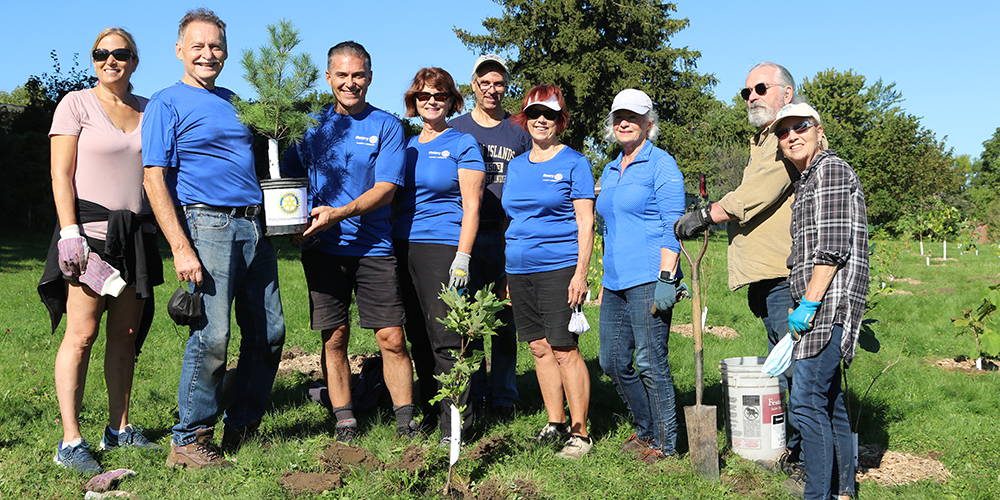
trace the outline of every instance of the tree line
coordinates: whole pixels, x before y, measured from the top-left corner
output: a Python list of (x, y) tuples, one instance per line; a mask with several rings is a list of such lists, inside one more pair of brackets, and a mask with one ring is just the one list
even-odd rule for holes
[[(590, 157), (596, 174), (619, 151), (602, 141), (602, 124), (615, 94), (626, 88), (640, 88), (652, 98), (661, 121), (657, 145), (674, 155), (689, 184), (688, 189), (695, 192), (700, 173), (708, 179), (710, 198), (717, 199), (740, 183), (748, 157), (748, 141), (756, 131), (746, 120), (746, 104), (737, 95), (727, 102), (714, 98), (715, 76), (696, 71), (700, 51), (670, 45), (670, 38), (688, 26), (688, 20), (674, 17), (677, 5), (656, 0), (498, 0), (503, 14), (483, 19), (484, 35), (457, 28), (454, 34), (476, 53), (495, 52), (508, 58), (511, 76), (506, 107), (517, 112), (520, 94), (538, 82), (558, 85), (563, 91), (572, 117), (562, 142)], [(904, 99), (893, 83), (871, 82), (851, 70), (828, 69), (803, 80), (796, 91), (819, 111), (831, 147), (855, 168), (866, 191), (869, 219), (876, 229), (892, 236), (918, 234), (946, 237), (960, 231), (962, 225), (987, 224), (995, 238), (1000, 232), (1000, 129), (986, 142), (981, 157), (958, 156), (900, 105)], [(0, 91), (0, 102), (11, 100), (28, 105), (23, 114), (0, 111), (0, 145), (5, 153), (0, 156), (0, 208), (8, 215), (2, 225), (36, 226), (42, 216), (53, 214), (48, 178), (47, 130), (56, 101), (68, 91), (93, 85), (93, 79), (75, 67), (64, 76), (53, 53), (55, 74), (34, 77), (10, 94)], [(930, 213), (941, 214), (951, 223), (927, 224)], [(303, 106), (326, 100), (323, 93), (314, 93)]]

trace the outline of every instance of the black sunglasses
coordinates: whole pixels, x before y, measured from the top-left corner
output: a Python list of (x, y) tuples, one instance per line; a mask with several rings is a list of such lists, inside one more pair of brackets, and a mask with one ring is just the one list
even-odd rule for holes
[(134, 53), (129, 49), (123, 48), (110, 51), (103, 49), (97, 49), (92, 52), (92, 57), (94, 61), (101, 62), (106, 61), (109, 56), (113, 56), (116, 61), (123, 62), (128, 61), (134, 58)]
[(758, 95), (763, 96), (766, 94), (768, 88), (774, 86), (779, 86), (778, 84), (774, 84), (758, 83), (754, 87), (750, 88), (742, 88), (741, 95), (744, 100), (748, 100), (751, 95), (752, 90)]
[(783, 140), (787, 136), (789, 135), (790, 131), (794, 131), (800, 135), (813, 125), (810, 120), (805, 120), (790, 127), (785, 128), (775, 131), (775, 134), (779, 140)]
[(557, 119), (559, 115), (559, 111), (553, 110), (552, 109), (539, 106), (532, 106), (524, 111), (524, 113), (528, 119), (537, 119), (541, 116), (543, 116), (548, 120), (553, 121)]
[(428, 92), (417, 92), (415, 95), (417, 100), (422, 101), (428, 101), (431, 97), (435, 98), (438, 102), (442, 102), (452, 97), (452, 94), (447, 92), (430, 93)]

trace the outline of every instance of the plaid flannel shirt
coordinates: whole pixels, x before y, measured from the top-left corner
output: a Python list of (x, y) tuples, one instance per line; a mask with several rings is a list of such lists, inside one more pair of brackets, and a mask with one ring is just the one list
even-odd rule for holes
[(814, 264), (837, 265), (837, 270), (813, 320), (813, 328), (805, 333), (795, 349), (794, 359), (808, 358), (819, 354), (829, 341), (834, 324), (843, 325), (843, 336), (840, 348), (843, 359), (849, 365), (854, 356), (864, 311), (869, 280), (867, 216), (863, 191), (859, 179), (850, 166), (836, 155), (835, 151), (827, 149), (817, 155), (795, 184), (795, 197), (792, 207), (792, 239), (790, 289), (796, 301), (800, 301), (812, 276)]

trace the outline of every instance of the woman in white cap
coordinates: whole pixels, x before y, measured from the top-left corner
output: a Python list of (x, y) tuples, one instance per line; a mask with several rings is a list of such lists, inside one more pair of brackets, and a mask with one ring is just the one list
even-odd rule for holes
[[(527, 130), (532, 138), (532, 150), (511, 160), (501, 203), (510, 221), (506, 234), (506, 268), (509, 289), (519, 341), (528, 342), (535, 361), (536, 372), (548, 417), (548, 423), (535, 438), (548, 440), (565, 439), (566, 445), (557, 455), (564, 458), (580, 458), (593, 447), (586, 426), (590, 394), (589, 372), (577, 346), (578, 335), (568, 330), (573, 308), (582, 304), (588, 291), (587, 276), (593, 244), (594, 182), (589, 161), (580, 153), (559, 142), (558, 136), (567, 126), (569, 116), (560, 88), (541, 84), (529, 90), (524, 97), (521, 113), (512, 118), (514, 122)], [(568, 403), (571, 420), (569, 426), (565, 421), (564, 401)]]
[[(676, 454), (676, 415), (674, 390), (668, 360), (668, 340), (673, 308), (681, 275), (679, 267), (680, 246), (672, 229), (674, 222), (684, 214), (684, 178), (672, 156), (652, 143), (658, 132), (658, 119), (650, 98), (641, 90), (627, 89), (616, 96), (605, 124), (604, 136), (606, 140), (621, 143), (623, 151), (605, 166), (601, 178), (601, 192), (596, 205), (603, 220), (604, 249), (600, 326), (600, 363), (632, 415), (637, 430), (622, 445), (622, 453), (629, 452), (648, 464)], [(657, 315), (649, 314), (654, 305)]]
[(804, 499), (828, 499), (835, 495), (844, 500), (855, 497), (855, 475), (850, 425), (841, 386), (842, 369), (849, 367), (856, 350), (869, 283), (868, 238), (865, 199), (860, 181), (853, 169), (832, 150), (823, 148), (823, 129), (819, 115), (809, 104), (788, 104), (780, 110), (769, 130), (777, 137), (783, 154), (802, 175), (795, 184), (791, 228), (792, 235), (790, 289), (798, 306), (788, 317), (790, 329), (802, 335), (794, 348), (793, 383), (789, 403), (801, 433), (806, 480)]

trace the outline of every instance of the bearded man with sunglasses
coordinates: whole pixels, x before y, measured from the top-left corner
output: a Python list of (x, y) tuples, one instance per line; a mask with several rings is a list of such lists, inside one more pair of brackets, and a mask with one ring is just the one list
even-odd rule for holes
[[(507, 87), (509, 74), (505, 59), (495, 54), (485, 54), (476, 60), (471, 78), (476, 104), (472, 111), (448, 121), (454, 130), (474, 136), (480, 145), (486, 168), (485, 188), (480, 209), (480, 223), (469, 264), (470, 282), (469, 291), (470, 295), (492, 283), (494, 293), (504, 299), (506, 284), (506, 274), (504, 268), (504, 222), (507, 218), (500, 203), (510, 159), (531, 149), (531, 137), (524, 129), (512, 124), (510, 114), (501, 106)], [(486, 362), (473, 376), (470, 399), (477, 419), (484, 417), (487, 406), (498, 421), (509, 422), (513, 417), (513, 405), (518, 397), (516, 382), (517, 341), (512, 311), (509, 305), (497, 313), (497, 317), (503, 324), (491, 338), (491, 372), (488, 378)], [(482, 339), (471, 347), (482, 351)]]
[[(791, 252), (792, 240), (790, 230), (793, 183), (800, 175), (779, 149), (779, 141), (768, 129), (783, 106), (802, 100), (794, 94), (794, 81), (787, 69), (775, 63), (765, 62), (757, 65), (749, 73), (741, 96), (746, 100), (750, 124), (761, 129), (751, 140), (749, 160), (740, 185), (717, 202), (684, 215), (675, 224), (675, 233), (682, 238), (693, 238), (713, 224), (726, 223), (729, 237), (728, 264), (729, 288), (734, 291), (748, 284), (748, 302), (752, 313), (763, 321), (767, 333), (768, 353), (789, 332), (788, 312), (794, 305), (789, 289), (787, 260)], [(781, 468), (791, 475), (801, 469), (793, 465), (800, 460), (801, 440), (791, 413), (787, 412), (788, 417), (786, 451), (779, 461)], [(780, 386), (787, 393), (792, 383), (789, 370), (779, 377)]]
[(347, 352), (350, 335), (349, 309), (353, 290), (357, 302), (360, 327), (374, 331), (382, 355), (385, 386), (390, 392), (397, 421), (396, 436), (410, 439), (421, 433), (413, 420), (413, 371), (403, 332), (405, 315), (391, 236), (390, 203), (398, 187), (403, 185), (405, 154), (402, 124), (394, 116), (367, 103), (367, 92), (372, 80), (371, 57), (362, 45), (348, 40), (329, 49), (326, 77), (336, 101), (317, 114), (318, 124), (307, 131), (300, 142), (288, 148), (281, 165), (282, 176), (309, 178), (308, 198), (312, 222), (302, 235), (291, 239), (302, 248), (302, 261), (309, 291), (311, 328), (320, 331), (323, 340), (322, 367), (336, 424), (336, 440), (349, 444), (357, 434), (358, 424), (354, 417)]

